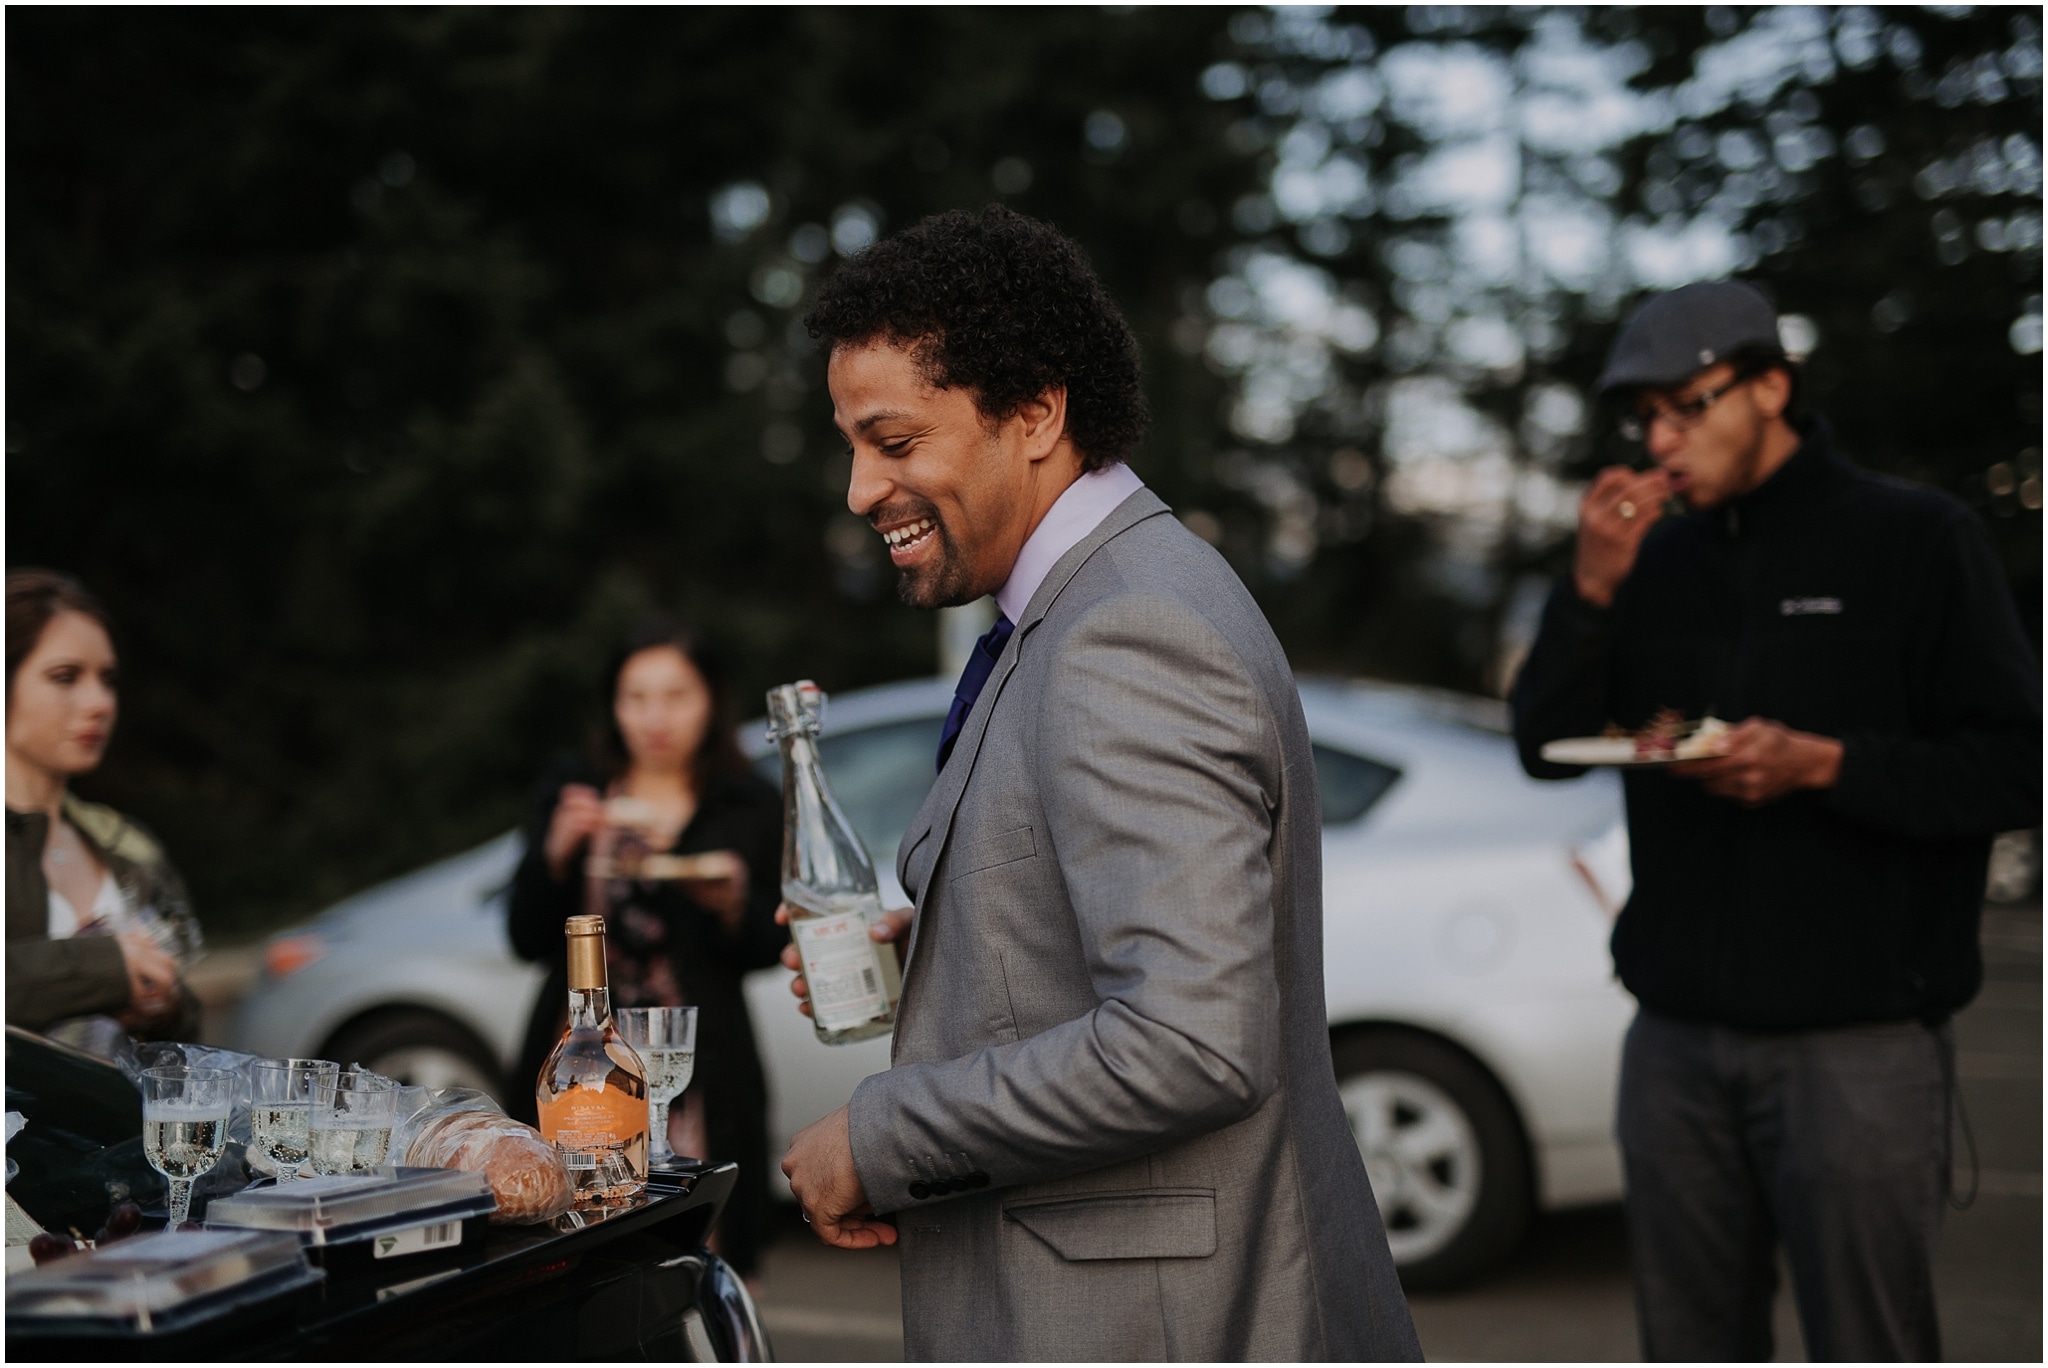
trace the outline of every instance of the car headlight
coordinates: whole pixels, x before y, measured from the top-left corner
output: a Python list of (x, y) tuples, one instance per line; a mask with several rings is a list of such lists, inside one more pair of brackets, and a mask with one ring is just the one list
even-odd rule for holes
[(263, 961), (266, 974), (273, 979), (283, 979), (326, 956), (327, 947), (318, 936), (308, 933), (281, 936), (271, 941), (265, 949)]

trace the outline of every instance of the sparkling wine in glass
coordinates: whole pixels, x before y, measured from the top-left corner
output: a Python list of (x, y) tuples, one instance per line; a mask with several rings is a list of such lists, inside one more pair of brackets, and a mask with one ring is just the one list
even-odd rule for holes
[(370, 1171), (386, 1162), (396, 1114), (397, 1085), (393, 1080), (364, 1071), (339, 1072), (313, 1084), (308, 1147), (310, 1161), (317, 1175), (331, 1176)]
[(233, 1072), (178, 1065), (148, 1069), (142, 1074), (144, 1152), (148, 1163), (169, 1181), (169, 1228), (175, 1230), (187, 1221), (194, 1181), (211, 1170), (224, 1153), (237, 1079)]
[(647, 1007), (619, 1009), (615, 1015), (620, 1033), (642, 1059), (647, 1071), (651, 1166), (672, 1166), (679, 1160), (667, 1138), (669, 1110), (674, 1099), (686, 1089), (694, 1072), (695, 1039), (698, 1009), (694, 1006), (676, 1007)]
[(323, 1080), (331, 1081), (340, 1072), (339, 1065), (330, 1061), (292, 1058), (258, 1061), (249, 1065), (252, 1113), (252, 1137), (258, 1149), (276, 1165), (278, 1184), (296, 1180), (310, 1153), (310, 1128), (316, 1085)]

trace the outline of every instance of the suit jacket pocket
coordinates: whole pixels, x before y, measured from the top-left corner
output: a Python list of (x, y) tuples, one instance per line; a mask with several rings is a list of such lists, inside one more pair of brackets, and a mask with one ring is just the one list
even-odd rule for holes
[(960, 847), (952, 856), (948, 866), (949, 879), (954, 880), (1001, 865), (1029, 858), (1036, 854), (1035, 834), (1033, 828), (1024, 826)]
[(1068, 1261), (1155, 1258), (1203, 1258), (1214, 1254), (1217, 1248), (1214, 1190), (1156, 1188), (1032, 1202), (1006, 1207), (1004, 1217), (1017, 1221)]

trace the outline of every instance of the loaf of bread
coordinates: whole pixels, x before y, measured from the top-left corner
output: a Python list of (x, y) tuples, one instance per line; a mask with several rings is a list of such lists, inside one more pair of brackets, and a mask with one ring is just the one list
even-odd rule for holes
[(454, 1168), (484, 1173), (497, 1201), (497, 1210), (490, 1219), (495, 1223), (526, 1224), (548, 1220), (570, 1209), (573, 1191), (560, 1153), (534, 1129), (495, 1111), (461, 1110), (428, 1119), (419, 1129), (406, 1151), (405, 1164), (421, 1167)]

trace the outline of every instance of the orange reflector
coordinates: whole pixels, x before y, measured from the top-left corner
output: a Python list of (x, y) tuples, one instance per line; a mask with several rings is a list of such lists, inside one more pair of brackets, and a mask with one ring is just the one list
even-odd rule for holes
[(287, 936), (273, 941), (265, 949), (264, 967), (271, 978), (286, 977), (324, 957), (326, 948), (317, 937), (310, 935)]

